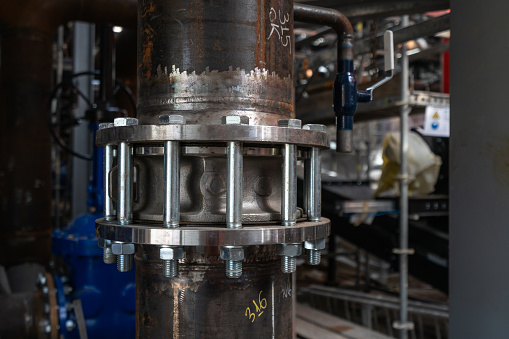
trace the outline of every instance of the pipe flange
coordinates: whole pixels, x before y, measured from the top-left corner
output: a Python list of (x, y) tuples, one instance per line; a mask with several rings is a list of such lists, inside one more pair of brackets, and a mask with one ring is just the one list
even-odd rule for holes
[(330, 234), (330, 220), (323, 218), (318, 222), (302, 221), (291, 227), (287, 227), (279, 225), (257, 225), (245, 227), (238, 229), (229, 229), (225, 227), (201, 226), (183, 226), (176, 228), (165, 228), (159, 225), (144, 223), (121, 225), (113, 221), (107, 221), (103, 218), (96, 221), (96, 233), (98, 237), (114, 241), (136, 244), (178, 246), (240, 246), (286, 244), (300, 243), (325, 238)]
[(109, 144), (117, 144), (121, 142), (125, 142), (138, 144), (149, 143), (161, 143), (165, 141), (177, 141), (194, 144), (199, 143), (210, 145), (230, 141), (235, 141), (244, 142), (246, 146), (258, 146), (280, 144), (294, 144), (298, 146), (309, 147), (329, 148), (330, 138), (326, 132), (305, 129), (287, 128), (272, 126), (250, 125), (200, 125), (142, 125), (124, 126), (105, 128), (97, 131), (97, 145), (103, 147)]

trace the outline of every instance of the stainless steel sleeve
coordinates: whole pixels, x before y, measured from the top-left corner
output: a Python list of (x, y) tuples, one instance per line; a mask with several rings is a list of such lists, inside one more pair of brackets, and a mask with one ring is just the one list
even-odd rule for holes
[(114, 220), (116, 216), (115, 217), (115, 212), (112, 199), (109, 194), (110, 181), (110, 177), (109, 175), (113, 167), (113, 145), (108, 145), (104, 147), (103, 160), (103, 170), (104, 172), (103, 179), (104, 195), (103, 193), (104, 201), (104, 215), (106, 220)]
[(281, 217), (282, 225), (287, 226), (294, 226), (296, 223), (297, 197), (297, 176), (296, 172), (297, 168), (297, 149), (296, 145), (289, 144), (285, 144), (283, 148), (283, 166), (282, 170), (283, 174), (281, 198)]
[(243, 191), (243, 146), (241, 142), (227, 142), (227, 193), (226, 216), (226, 226), (229, 228), (238, 228), (242, 227), (242, 213)]
[(165, 188), (164, 193), (163, 226), (170, 228), (174, 228), (179, 226), (180, 218), (180, 143), (177, 141), (166, 141), (164, 144), (164, 186)]

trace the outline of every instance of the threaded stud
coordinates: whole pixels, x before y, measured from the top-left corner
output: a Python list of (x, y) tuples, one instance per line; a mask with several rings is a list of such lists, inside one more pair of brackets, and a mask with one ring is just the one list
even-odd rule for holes
[(239, 278), (242, 274), (242, 261), (226, 260), (226, 273), (227, 277), (232, 278)]
[(119, 254), (121, 255), (117, 255), (117, 268), (119, 272), (127, 272), (131, 270), (132, 268), (133, 263), (132, 262), (132, 255), (126, 254)]
[(163, 274), (164, 276), (169, 278), (176, 277), (178, 274), (178, 261), (176, 260), (163, 260)]
[(116, 262), (117, 260), (117, 259), (116, 255), (112, 253), (112, 251), (111, 247), (105, 247), (103, 250), (103, 260), (105, 264), (112, 264)]
[(319, 265), (321, 260), (321, 255), (320, 250), (316, 249), (307, 249), (307, 260), (310, 265)]
[(282, 256), (281, 262), (282, 266), (282, 272), (285, 273), (294, 273), (296, 270), (296, 257), (288, 256)]

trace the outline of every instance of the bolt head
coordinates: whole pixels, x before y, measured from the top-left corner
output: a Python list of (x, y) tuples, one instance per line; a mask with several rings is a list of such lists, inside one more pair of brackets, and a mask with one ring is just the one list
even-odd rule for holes
[(245, 257), (244, 253), (244, 249), (241, 247), (221, 247), (220, 250), (220, 258), (223, 260), (242, 261)]
[(282, 244), (277, 246), (277, 254), (281, 256), (288, 256), (293, 257), (298, 256), (302, 254), (302, 248), (301, 244)]
[(302, 123), (302, 121), (298, 119), (283, 119), (278, 121), (278, 127), (289, 128), (297, 129), (301, 129)]
[(184, 254), (184, 249), (181, 247), (161, 247), (160, 250), (160, 259), (165, 260), (176, 260), (184, 258), (185, 252)]
[(134, 244), (124, 243), (112, 243), (111, 247), (112, 249), (112, 253), (116, 255), (121, 255), (134, 254), (135, 252), (135, 246)]
[(114, 125), (115, 127), (126, 126), (133, 126), (138, 125), (138, 119), (134, 118), (126, 117), (121, 117), (119, 118), (115, 118), (114, 121)]
[(66, 329), (69, 333), (70, 332), (75, 328), (75, 324), (73, 320), (69, 319), (65, 322), (65, 325)]
[(307, 130), (317, 131), (322, 132), (327, 132), (327, 128), (325, 125), (321, 124), (305, 124), (302, 129)]
[(104, 239), (102, 238), (98, 238), (98, 246), (101, 248), (106, 248), (111, 246), (111, 240)]
[(224, 116), (221, 118), (221, 122), (222, 124), (233, 125), (249, 125), (249, 118), (246, 116), (228, 115), (230, 116)]
[(309, 241), (305, 241), (304, 244), (304, 248), (307, 249), (315, 249), (320, 250), (325, 248), (325, 239), (315, 239), (317, 240)]
[(165, 114), (159, 116), (159, 124), (166, 125), (168, 124), (173, 125), (184, 125), (186, 124), (186, 120), (184, 116), (183, 115), (179, 115), (173, 114), (171, 115)]
[(99, 130), (109, 128), (114, 127), (114, 123), (100, 123), (98, 127)]
[(37, 282), (40, 286), (44, 286), (45, 285), (47, 280), (46, 281), (46, 277), (43, 273), (39, 273), (37, 278)]

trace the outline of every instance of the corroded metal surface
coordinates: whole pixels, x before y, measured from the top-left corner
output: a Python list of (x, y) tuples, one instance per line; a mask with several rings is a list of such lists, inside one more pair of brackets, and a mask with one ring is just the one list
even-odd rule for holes
[(238, 279), (226, 278), (224, 261), (219, 259), (219, 248), (202, 247), (192, 251), (187, 250), (186, 259), (181, 260), (179, 276), (175, 278), (167, 278), (162, 275), (162, 262), (158, 258), (157, 248), (153, 246), (145, 246), (139, 248), (135, 258), (136, 262), (137, 316), (136, 325), (138, 338), (292, 338), (293, 295), (292, 274), (281, 274), (279, 257), (275, 254), (275, 247), (247, 247), (242, 276)]
[(184, 142), (199, 143), (221, 143), (225, 144), (226, 141), (240, 141), (244, 142), (246, 146), (254, 145), (267, 144), (267, 145), (291, 143), (299, 146), (303, 146), (329, 148), (330, 139), (327, 133), (318, 131), (270, 126), (228, 125), (138, 125), (136, 126), (114, 127), (104, 129), (97, 131), (97, 145), (102, 146), (112, 143), (117, 143), (125, 141), (132, 143), (147, 143), (162, 142), (168, 140), (175, 140)]
[(276, 125), (278, 119), (291, 116), (293, 112), (293, 1), (261, 0), (218, 1), (208, 2), (195, 0), (189, 1), (139, 0), (138, 56), (138, 101), (140, 124), (156, 123), (159, 113), (176, 113), (186, 115), (190, 122), (219, 124), (222, 115), (248, 115), (252, 124)]
[(99, 237), (115, 241), (142, 244), (182, 246), (220, 246), (265, 245), (287, 243), (298, 243), (326, 238), (330, 233), (330, 221), (324, 217), (318, 222), (298, 222), (295, 226), (289, 227), (278, 225), (246, 225), (241, 229), (231, 229), (224, 227), (214, 227), (203, 225), (182, 226), (178, 228), (170, 229), (157, 225), (146, 223), (140, 223), (129, 225), (120, 225), (113, 221), (106, 221), (100, 218), (96, 222), (96, 233)]

